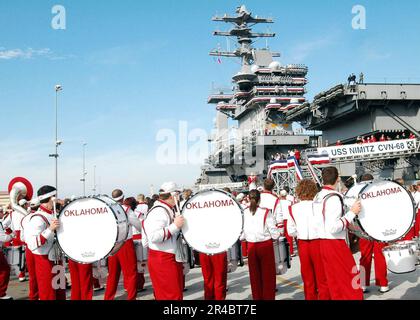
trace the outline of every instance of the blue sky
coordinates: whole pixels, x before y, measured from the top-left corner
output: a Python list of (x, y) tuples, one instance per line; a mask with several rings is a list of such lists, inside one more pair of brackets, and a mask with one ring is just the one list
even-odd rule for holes
[[(92, 188), (92, 169), (96, 164), (101, 181), (101, 192), (109, 192), (115, 187), (121, 187), (131, 194), (148, 191), (151, 184), (157, 186), (166, 180), (176, 180), (182, 185), (191, 185), (199, 174), (199, 165), (159, 165), (156, 160), (156, 132), (163, 128), (177, 129), (178, 121), (187, 121), (190, 129), (201, 128), (210, 131), (215, 113), (213, 107), (205, 104), (213, 83), (226, 86), (239, 67), (236, 61), (224, 59), (220, 66), (207, 54), (211, 49), (226, 45), (225, 40), (211, 36), (213, 29), (226, 29), (227, 25), (211, 22), (213, 14), (233, 13), (236, 6), (243, 3), (257, 15), (274, 17), (276, 22), (268, 28), (278, 36), (269, 42), (271, 49), (282, 52), (281, 63), (304, 63), (309, 66), (308, 98), (333, 85), (345, 81), (349, 73), (363, 71), (369, 82), (410, 80), (420, 82), (420, 20), (420, 2), (416, 0), (393, 1), (305, 0), (298, 1), (274, 0), (243, 1), (201, 0), (160, 1), (110, 0), (105, 1), (87, 0), (48, 1), (2, 0), (0, 6), (0, 119), (2, 131), (0, 142), (0, 190), (6, 188), (8, 182), (13, 176), (22, 175), (32, 180), (36, 188), (47, 183), (53, 183), (53, 161), (47, 157), (53, 151), (55, 84), (63, 84), (64, 90), (60, 95), (60, 138), (65, 141), (60, 151), (60, 187), (66, 195), (80, 194), (82, 140), (87, 142), (88, 189)], [(365, 5), (367, 12), (367, 30), (352, 30), (352, 7), (357, 4)], [(51, 29), (52, 7), (57, 4), (66, 7), (67, 30)], [(265, 47), (264, 39), (257, 44)], [(259, 30), (267, 31), (263, 25)]]

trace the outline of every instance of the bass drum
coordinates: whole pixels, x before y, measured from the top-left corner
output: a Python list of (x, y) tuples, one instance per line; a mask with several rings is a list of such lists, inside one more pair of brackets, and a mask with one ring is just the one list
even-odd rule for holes
[(403, 238), (410, 230), (414, 224), (416, 215), (415, 207), (413, 199), (410, 193), (400, 185), (396, 183), (388, 181), (382, 181), (378, 182), (361, 184), (352, 187), (343, 199), (348, 210), (358, 198), (361, 201), (362, 209), (359, 215), (349, 227), (350, 231), (359, 237), (365, 239), (388, 243), (397, 241)]
[(89, 264), (97, 262), (117, 253), (126, 240), (128, 235), (129, 227), (127, 215), (124, 210), (118, 203), (107, 197), (103, 196), (97, 197), (82, 198), (72, 201), (62, 209), (58, 217), (61, 225), (57, 233), (57, 241), (61, 249), (69, 259), (82, 264)]
[(198, 252), (210, 255), (220, 254), (228, 251), (238, 240), (243, 230), (244, 221), (242, 208), (233, 196), (221, 190), (209, 190), (197, 193), (184, 204), (182, 211), (185, 221), (182, 231), (183, 236), (188, 245)]

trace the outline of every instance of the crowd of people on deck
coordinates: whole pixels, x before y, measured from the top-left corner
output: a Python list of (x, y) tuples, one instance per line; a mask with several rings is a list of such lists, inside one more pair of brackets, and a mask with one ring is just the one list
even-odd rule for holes
[[(393, 134), (392, 135), (383, 133), (378, 134), (374, 134), (363, 136), (358, 136), (354, 142), (348, 143), (351, 144), (355, 143), (358, 144), (364, 144), (380, 142), (384, 142), (397, 140), (416, 139), (416, 136), (411, 132), (409, 133), (403, 132), (399, 133)], [(341, 146), (344, 144), (341, 140), (337, 140), (335, 144), (335, 146)], [(331, 146), (328, 141), (325, 141), (325, 146)]]

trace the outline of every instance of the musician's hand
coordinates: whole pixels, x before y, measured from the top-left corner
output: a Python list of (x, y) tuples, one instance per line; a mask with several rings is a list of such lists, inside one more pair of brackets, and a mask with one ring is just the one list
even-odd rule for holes
[(357, 217), (360, 214), (361, 210), (361, 201), (359, 200), (357, 200), (353, 205), (351, 209), (351, 210)]
[(174, 219), (174, 223), (178, 229), (181, 229), (183, 226), (185, 222), (185, 220), (183, 216), (178, 216)]
[(60, 223), (59, 220), (55, 219), (53, 219), (49, 228), (51, 231), (55, 231), (60, 227)]

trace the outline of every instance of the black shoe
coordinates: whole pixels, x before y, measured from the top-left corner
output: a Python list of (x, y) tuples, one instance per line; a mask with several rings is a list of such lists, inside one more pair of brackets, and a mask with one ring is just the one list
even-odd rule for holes
[(105, 287), (103, 286), (101, 286), (97, 288), (92, 289), (95, 291), (93, 292), (97, 292), (105, 290)]

